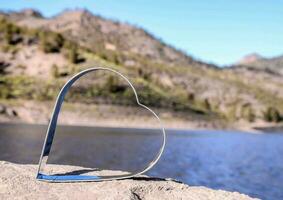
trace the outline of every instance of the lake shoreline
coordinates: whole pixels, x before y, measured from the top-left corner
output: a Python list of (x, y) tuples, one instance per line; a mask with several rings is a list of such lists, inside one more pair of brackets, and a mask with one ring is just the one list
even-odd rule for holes
[[(186, 131), (188, 130), (193, 131), (200, 132), (207, 131), (207, 130), (211, 131), (211, 130), (216, 132), (219, 131), (226, 131), (230, 133), (236, 132), (240, 132), (248, 134), (260, 134), (279, 133), (279, 134), (283, 133), (283, 127), (278, 127), (270, 125), (271, 126), (259, 127), (249, 127), (237, 129), (230, 128), (216, 129), (197, 127), (186, 127), (188, 128), (180, 127), (175, 128), (169, 127), (165, 127), (165, 131), (168, 132)], [(58, 126), (60, 127), (91, 128), (105, 129), (118, 130), (151, 130), (149, 131), (156, 130), (161, 130), (157, 127), (132, 126), (125, 127), (127, 126), (115, 126), (112, 124), (105, 125), (79, 124), (59, 124)], [(26, 125), (35, 126), (43, 126), (48, 127), (48, 123), (29, 123), (22, 121), (0, 121), (0, 126), (8, 126), (13, 125), (17, 126)]]
[[(74, 104), (66, 104), (59, 116), (58, 124), (66, 126), (100, 127), (145, 129), (154, 129), (161, 128), (157, 120), (148, 112), (141, 111), (134, 107), (106, 105), (96, 105)], [(283, 123), (269, 123), (262, 121), (258, 121), (251, 123), (245, 121), (229, 122), (219, 119), (214, 119), (202, 117), (197, 115), (182, 113), (171, 113), (165, 110), (158, 109), (156, 112), (162, 121), (165, 129), (170, 130), (219, 130), (238, 131), (259, 134), (269, 132), (283, 132)], [(50, 119), (53, 107), (53, 102), (15, 101), (17, 102), (1, 103), (3, 112), (0, 112), (0, 123), (30, 124), (47, 125)]]

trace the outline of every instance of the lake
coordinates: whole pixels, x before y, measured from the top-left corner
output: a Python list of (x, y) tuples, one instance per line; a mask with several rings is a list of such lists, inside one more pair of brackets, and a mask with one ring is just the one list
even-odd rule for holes
[[(166, 149), (159, 163), (146, 174), (153, 176), (174, 178), (193, 186), (205, 186), (210, 188), (241, 192), (251, 196), (266, 199), (283, 199), (283, 134), (274, 133), (262, 134), (252, 134), (240, 132), (222, 131), (213, 131), (169, 130)], [(49, 159), (50, 163), (78, 165), (88, 167), (96, 167), (117, 170), (124, 170), (133, 171), (143, 167), (153, 158), (161, 143), (161, 135), (159, 131), (143, 129), (127, 129), (61, 126), (56, 134)], [(26, 125), (0, 124), (0, 160), (18, 163), (37, 164), (39, 159), (47, 127), (42, 125)]]

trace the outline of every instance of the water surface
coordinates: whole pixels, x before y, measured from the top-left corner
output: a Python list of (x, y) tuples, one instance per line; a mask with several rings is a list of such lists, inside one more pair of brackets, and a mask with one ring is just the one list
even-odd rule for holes
[[(250, 196), (265, 199), (283, 199), (283, 134), (251, 134), (239, 132), (211, 131), (192, 131), (188, 130), (180, 131), (174, 131), (168, 131), (168, 140), (165, 152), (160, 161), (147, 175), (162, 177), (170, 177), (184, 182), (192, 186), (205, 186), (216, 189), (222, 189), (232, 191), (236, 191), (250, 195)], [(136, 129), (116, 129), (81, 127), (60, 127), (56, 135), (49, 162), (54, 163), (78, 165), (88, 167), (95, 167), (133, 171), (145, 166), (154, 156), (160, 145), (161, 134), (155, 131)], [(45, 135), (46, 126), (17, 125), (9, 124), (0, 124), (0, 160), (4, 160), (19, 163), (37, 164)]]

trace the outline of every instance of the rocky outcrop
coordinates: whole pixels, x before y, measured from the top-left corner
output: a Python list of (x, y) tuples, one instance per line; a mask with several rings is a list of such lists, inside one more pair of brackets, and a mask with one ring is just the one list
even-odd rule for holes
[(5, 105), (0, 104), (0, 114), (2, 114), (6, 115), (10, 117), (16, 117), (18, 114), (17, 113), (13, 108), (5, 106)]
[(268, 58), (263, 57), (255, 53), (246, 56), (237, 63), (236, 64), (236, 68), (239, 67), (243, 67), (248, 68), (254, 70), (264, 71), (269, 73), (282, 76), (283, 74), (283, 55), (279, 56)]
[[(245, 195), (234, 192), (230, 192), (219, 190), (214, 190), (203, 187), (194, 187), (168, 179), (163, 179), (141, 176), (135, 178), (122, 180), (98, 182), (70, 183), (49, 183), (37, 181), (35, 177), (37, 165), (24, 165), (16, 164), (0, 161), (0, 199), (80, 199), (129, 199), (133, 200), (152, 199), (156, 200), (161, 199), (178, 199), (201, 200), (206, 200), (211, 199), (218, 200), (231, 199), (244, 200), (253, 199)], [(58, 166), (52, 166), (60, 170), (69, 170), (75, 167), (67, 166)]]

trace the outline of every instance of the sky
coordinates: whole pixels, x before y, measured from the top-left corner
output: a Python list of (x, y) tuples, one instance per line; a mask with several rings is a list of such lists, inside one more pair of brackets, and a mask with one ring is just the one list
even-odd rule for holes
[(283, 0), (195, 0), (176, 0), (172, 1), (164, 0), (102, 0), (50, 0), (46, 1), (38, 0), (12, 0), (8, 1), (0, 0), (0, 10), (20, 10), (26, 8), (33, 8), (39, 10), (45, 17), (51, 17), (66, 9), (85, 8), (96, 14), (109, 18), (125, 22), (144, 28), (158, 38), (175, 47), (198, 59), (223, 66), (231, 64), (237, 61), (247, 54), (256, 53), (266, 57), (271, 57), (278, 56), (283, 54)]

